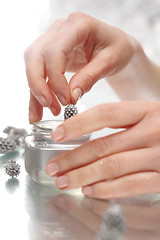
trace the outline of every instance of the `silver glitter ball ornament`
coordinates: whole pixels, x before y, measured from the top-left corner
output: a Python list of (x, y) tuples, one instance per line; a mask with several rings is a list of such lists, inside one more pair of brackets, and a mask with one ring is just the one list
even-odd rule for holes
[(17, 161), (13, 160), (9, 160), (5, 166), (4, 166), (6, 174), (7, 174), (11, 177), (13, 178), (18, 176), (20, 172), (20, 165), (15, 162)]
[(71, 104), (69, 104), (66, 108), (65, 106), (64, 113), (64, 120), (65, 120), (73, 116), (78, 114), (78, 110), (76, 106)]
[(16, 143), (14, 142), (15, 141), (9, 138), (7, 138), (3, 139), (5, 138), (0, 138), (0, 154), (7, 154), (11, 152), (15, 149), (16, 145)]

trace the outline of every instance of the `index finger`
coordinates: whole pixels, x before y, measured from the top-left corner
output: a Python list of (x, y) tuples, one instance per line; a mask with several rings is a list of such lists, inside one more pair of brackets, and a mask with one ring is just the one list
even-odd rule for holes
[(137, 123), (142, 119), (143, 119), (148, 110), (149, 102), (142, 102), (136, 101), (138, 102), (129, 101), (131, 102), (122, 102), (102, 104), (92, 108), (80, 114), (70, 118), (60, 125), (53, 131), (51, 135), (54, 140), (58, 142), (73, 139), (92, 132), (102, 129), (106, 127), (113, 128), (126, 128), (131, 126)]

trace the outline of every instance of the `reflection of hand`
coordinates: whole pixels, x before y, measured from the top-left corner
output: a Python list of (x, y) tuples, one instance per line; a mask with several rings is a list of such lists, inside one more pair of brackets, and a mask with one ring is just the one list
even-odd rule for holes
[[(101, 231), (102, 217), (106, 212), (110, 206), (110, 202), (96, 199), (84, 198), (81, 200), (76, 197), (70, 196), (65, 194), (61, 194), (55, 199), (48, 202), (47, 207), (47, 211), (51, 217), (59, 223), (76, 237), (76, 239), (88, 239), (86, 240), (94, 239), (98, 234), (101, 235)], [(117, 201), (123, 212), (126, 220), (126, 228), (125, 239), (130, 240), (140, 239), (142, 240), (159, 239), (160, 234), (159, 229), (160, 218), (159, 211), (160, 205), (153, 207), (150, 206), (150, 203), (144, 202), (142, 200), (136, 201), (132, 199), (127, 199), (127, 203), (125, 200)]]
[(94, 197), (103, 199), (128, 196), (160, 191), (160, 131), (159, 121), (160, 117), (160, 102), (118, 102), (120, 103), (103, 104), (95, 107), (85, 112), (67, 120), (52, 133), (53, 139), (59, 142), (79, 137), (80, 136), (106, 127), (115, 128), (125, 128), (125, 130), (90, 142), (51, 160), (47, 166), (46, 171), (50, 176), (57, 175), (56, 185), (61, 189), (69, 189), (81, 187), (84, 194)]
[[(51, 217), (59, 223), (66, 229), (67, 229), (72, 233), (75, 238), (80, 240), (82, 239), (87, 240), (94, 239), (99, 229), (99, 228), (101, 221), (101, 216), (98, 216), (95, 214), (89, 209), (82, 205), (81, 200), (75, 197), (63, 194), (61, 195), (60, 195), (55, 199), (48, 202), (47, 207), (47, 211)], [(67, 236), (66, 239), (68, 239)]]
[[(54, 22), (48, 30), (41, 36), (26, 50), (25, 55), (26, 70), (29, 86), (31, 91), (30, 104), (30, 122), (32, 122), (40, 120), (42, 116), (42, 107), (49, 107), (54, 115), (58, 115), (60, 111), (60, 106), (57, 100), (56, 96), (63, 105), (70, 103), (76, 103), (77, 99), (90, 89), (101, 77), (113, 75), (125, 67), (139, 47), (138, 42), (119, 29), (110, 26), (94, 18), (82, 13), (73, 13), (66, 19), (61, 19)], [(65, 71), (76, 73), (68, 84), (64, 75)], [(47, 76), (49, 80), (47, 85), (46, 81)]]
[[(155, 240), (159, 239), (160, 233), (159, 229), (160, 223), (160, 214), (159, 216), (160, 205), (154, 206), (156, 207), (151, 207), (150, 203), (144, 202), (141, 200), (135, 200), (131, 198), (132, 199), (127, 199), (127, 203), (126, 200), (116, 201), (120, 206), (124, 214), (126, 222), (126, 229), (125, 238), (123, 239), (130, 240), (152, 240), (156, 239)], [(84, 207), (91, 211), (96, 215), (94, 216), (103, 216), (104, 214), (107, 210), (109, 205), (108, 202), (100, 200), (87, 198), (84, 198), (82, 203)], [(100, 231), (98, 235), (101, 235)], [(107, 237), (107, 232), (106, 235)]]

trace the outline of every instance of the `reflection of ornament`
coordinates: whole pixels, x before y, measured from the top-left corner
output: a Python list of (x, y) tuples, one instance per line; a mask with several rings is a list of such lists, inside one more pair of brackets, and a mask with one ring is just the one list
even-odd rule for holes
[(16, 143), (14, 142), (15, 141), (9, 138), (7, 138), (3, 139), (5, 138), (0, 138), (0, 154), (7, 154), (11, 152), (15, 149), (16, 145)]
[(11, 177), (14, 178), (12, 177), (17, 177), (19, 175), (20, 171), (20, 165), (15, 162), (17, 161), (13, 160), (9, 160), (5, 166), (4, 166), (6, 174), (7, 174)]
[(100, 231), (98, 235), (97, 240), (122, 240), (125, 232), (125, 218), (121, 209), (119, 205), (111, 205), (111, 207), (104, 213), (103, 220), (102, 222)]
[(65, 106), (64, 113), (64, 120), (65, 120), (79, 113), (78, 112), (78, 111), (76, 106), (71, 104), (69, 104), (66, 108)]
[(119, 205), (114, 205), (110, 207), (107, 211), (105, 216), (104, 217), (104, 221), (106, 225), (107, 225), (110, 230), (114, 230), (115, 232), (115, 230), (120, 233), (124, 233), (125, 229), (125, 221), (123, 213)]

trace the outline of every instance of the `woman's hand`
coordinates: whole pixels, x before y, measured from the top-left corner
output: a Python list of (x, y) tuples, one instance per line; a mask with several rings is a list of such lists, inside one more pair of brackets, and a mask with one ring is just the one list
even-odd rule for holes
[(65, 190), (82, 187), (82, 192), (86, 195), (93, 197), (102, 199), (123, 197), (154, 192), (160, 192), (160, 102), (136, 102), (124, 102), (104, 104), (95, 107), (83, 113), (73, 117), (67, 120), (52, 133), (52, 137), (55, 141), (60, 142), (79, 137), (80, 136), (106, 127), (111, 128), (123, 128), (124, 130), (117, 133), (100, 138), (89, 142), (50, 161), (46, 168), (47, 174), (51, 176), (57, 176), (56, 183), (57, 187)]
[[(71, 13), (67, 19), (60, 19), (53, 23), (50, 28), (33, 43), (25, 52), (26, 72), (31, 94), (30, 94), (29, 117), (30, 123), (38, 121), (42, 118), (43, 107), (49, 107), (54, 115), (58, 115), (60, 111), (60, 105), (58, 99), (62, 105), (66, 105), (71, 102), (71, 103), (75, 104), (80, 97), (86, 92), (90, 90), (93, 85), (101, 78), (105, 76), (112, 76), (122, 70), (127, 65), (134, 54), (136, 49), (139, 44), (130, 36), (119, 29), (110, 26), (88, 15), (81, 13)], [(71, 79), (69, 85), (64, 75), (66, 71), (75, 73)], [(46, 80), (48, 76), (48, 83)]]

